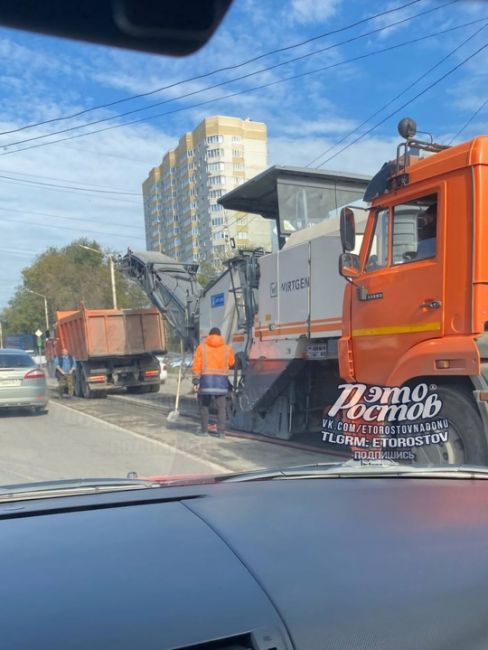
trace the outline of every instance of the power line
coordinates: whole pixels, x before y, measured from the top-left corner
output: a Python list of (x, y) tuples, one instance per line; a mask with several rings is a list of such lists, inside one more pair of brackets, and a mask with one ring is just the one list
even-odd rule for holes
[(488, 99), (485, 99), (479, 107), (479, 108), (474, 111), (470, 117), (464, 124), (455, 134), (451, 139), (448, 144), (451, 145), (454, 140), (466, 129), (473, 120), (483, 109), (488, 103)]
[(20, 178), (16, 178), (9, 176), (0, 174), (0, 179), (5, 179), (11, 181), (35, 185), (44, 187), (62, 189), (66, 189), (74, 191), (80, 191), (89, 193), (114, 194), (121, 195), (140, 196), (140, 193), (130, 192), (120, 192), (108, 190), (94, 189), (58, 184), (48, 183)]
[(82, 153), (88, 153), (93, 155), (100, 156), (109, 157), (128, 161), (132, 163), (139, 163), (143, 164), (148, 167), (152, 167), (154, 165), (153, 161), (147, 161), (136, 158), (131, 157), (113, 153), (111, 154), (105, 151), (94, 150), (88, 149), (85, 147), (77, 147), (68, 145), (64, 145), (64, 148)]
[[(68, 183), (77, 182), (71, 180), (54, 177), (18, 172), (14, 170), (0, 169), (0, 173), (9, 174), (13, 174), (17, 176), (48, 180)], [(91, 183), (78, 183), (77, 189), (84, 189), (86, 188), (81, 186), (90, 186), (94, 188), (101, 188), (105, 190), (111, 190), (111, 193), (129, 195), (140, 196), (140, 192), (129, 192), (125, 190), (104, 185), (99, 185)]]
[(488, 43), (479, 48), (469, 56), (448, 71), (412, 98), (390, 113), (385, 117), (345, 146), (321, 163), (324, 165), (358, 142), (403, 109), (437, 85), (450, 75), (472, 59), (482, 51), (488, 47)]
[(21, 224), (36, 226), (43, 229), (47, 228), (57, 230), (73, 231), (90, 235), (91, 234), (95, 234), (100, 235), (127, 239), (134, 238), (143, 241), (144, 237), (134, 237), (131, 235), (121, 235), (123, 234), (108, 231), (106, 232), (94, 230), (88, 230), (80, 226), (80, 228), (71, 228), (66, 226), (52, 225), (25, 220), (11, 220), (4, 218), (0, 218), (0, 222), (7, 223), (10, 225)]
[[(50, 213), (28, 210), (24, 210), (16, 208), (12, 208), (0, 207), (0, 211), (7, 212), (7, 213), (16, 212), (24, 215), (41, 216), (69, 221), (78, 221), (85, 224), (90, 223), (100, 225), (100, 220), (94, 221), (96, 220), (91, 219), (72, 217), (67, 217)], [(140, 232), (141, 228), (140, 227), (104, 221), (104, 225), (116, 227), (118, 229), (128, 229)]]
[(102, 104), (67, 115), (33, 123), (7, 131), (0, 132), (0, 136), (10, 134), (51, 123), (72, 119), (97, 110), (108, 108), (118, 104), (149, 96), (190, 82), (200, 80), (219, 73), (235, 70), (270, 56), (295, 49), (302, 46), (329, 36), (349, 30), (360, 25), (385, 16), (392, 13), (395, 13), (424, 0), (410, 0), (409, 2), (367, 17), (342, 27), (322, 33), (318, 35), (297, 43), (272, 50), (246, 60), (234, 65), (218, 68), (208, 72), (175, 82), (171, 84), (148, 91)]
[(9, 155), (70, 140), (88, 136), (127, 126), (134, 124), (145, 122), (169, 115), (196, 108), (259, 90), (267, 88), (290, 81), (328, 70), (353, 62), (361, 60), (415, 43), (419, 42), (481, 22), (485, 22), (487, 18), (475, 20), (442, 30), (439, 30), (431, 34), (413, 39), (371, 52), (308, 71), (242, 90), (226, 95), (207, 100), (161, 113), (98, 129), (42, 143), (30, 145), (19, 149), (3, 152), (0, 156)]
[(345, 141), (351, 136), (360, 131), (362, 127), (387, 108), (427, 76), (434, 70), (441, 65), (450, 57), (488, 26), (485, 24), (472, 34), (431, 67), (430, 67), (394, 97), (366, 118), (363, 122), (326, 149), (322, 152), (305, 166), (309, 167), (333, 150)]
[(79, 125), (69, 127), (59, 130), (4, 144), (4, 148), (11, 147), (48, 138), (103, 123), (108, 122), (166, 104), (171, 103), (221, 87), (261, 74), (265, 73), (286, 65), (297, 62), (353, 42), (372, 35), (382, 32), (395, 26), (409, 22), (414, 19), (442, 9), (459, 1), (460, 0), (448, 0), (448, 2), (433, 7), (403, 19), (350, 38), (303, 55), (240, 76), (232, 79), (223, 81), (207, 87), (189, 92), (174, 98), (167, 99), (122, 113), (101, 118)]
[(33, 251), (12, 249), (10, 248), (0, 248), (0, 251), (3, 253), (13, 255), (27, 256), (31, 257), (37, 254), (33, 252)]
[[(11, 178), (0, 175), (0, 183), (4, 183), (10, 186), (17, 184), (26, 184), (24, 183), (33, 184), (38, 189), (42, 187), (49, 191), (54, 191), (58, 193), (72, 193), (72, 189), (66, 189), (61, 186), (55, 186), (39, 183), (34, 181), (30, 182), (24, 179)], [(121, 203), (132, 206), (140, 206), (139, 202), (127, 200), (123, 197), (111, 196), (103, 194), (104, 195), (97, 195), (100, 199), (104, 199)]]

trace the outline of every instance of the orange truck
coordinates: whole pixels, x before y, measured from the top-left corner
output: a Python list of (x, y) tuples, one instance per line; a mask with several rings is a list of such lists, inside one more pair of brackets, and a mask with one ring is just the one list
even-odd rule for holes
[(371, 182), (365, 196), (371, 205), (359, 253), (353, 253), (357, 244), (353, 210), (345, 207), (341, 213), (341, 236), (343, 251), (340, 260), (340, 273), (348, 280), (343, 301), (343, 329), (339, 344), (339, 364), (341, 377), (348, 382), (391, 387), (412, 387), (423, 382), (434, 387), (443, 403), (443, 414), (449, 421), (449, 441), (442, 451), (445, 462), (488, 463), (488, 136), (480, 136), (451, 148), (417, 140), (414, 121), (407, 118), (400, 123), (399, 131), (406, 140), (398, 147), (396, 160), (386, 164)]
[(55, 338), (50, 340), (46, 346), (47, 361), (52, 363), (54, 358), (65, 347), (76, 360), (75, 383), (75, 395), (86, 398), (100, 397), (109, 392), (124, 388), (131, 393), (141, 393), (158, 392), (160, 385), (160, 365), (156, 355), (165, 353), (165, 340), (163, 323), (159, 312), (154, 309), (119, 310), (115, 309), (97, 310), (87, 309), (82, 305), (78, 311), (58, 311), (55, 329)]

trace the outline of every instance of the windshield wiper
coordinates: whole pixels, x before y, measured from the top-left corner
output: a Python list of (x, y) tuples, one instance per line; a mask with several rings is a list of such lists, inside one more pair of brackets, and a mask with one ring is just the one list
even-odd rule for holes
[(372, 478), (376, 477), (423, 478), (436, 477), (467, 479), (471, 478), (482, 479), (488, 479), (488, 467), (469, 465), (412, 465), (402, 464), (391, 461), (360, 461), (351, 460), (341, 463), (322, 463), (257, 470), (216, 477), (217, 482), (241, 482), (259, 480), (318, 478)]
[(149, 480), (139, 479), (101, 478), (82, 478), (80, 479), (74, 479), (37, 482), (23, 484), (5, 485), (0, 487), (0, 502), (22, 499), (41, 498), (78, 494), (119, 490), (126, 490), (161, 487), (161, 483)]

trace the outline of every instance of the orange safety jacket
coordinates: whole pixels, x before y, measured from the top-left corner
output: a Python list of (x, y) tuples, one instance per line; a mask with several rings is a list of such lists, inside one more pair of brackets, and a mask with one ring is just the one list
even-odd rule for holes
[(200, 394), (218, 395), (227, 394), (229, 389), (228, 374), (229, 368), (233, 367), (235, 362), (235, 357), (232, 348), (226, 344), (222, 336), (218, 335), (210, 335), (205, 338), (203, 343), (198, 346), (195, 352), (194, 360), (192, 370), (194, 378), (194, 382), (198, 381)]

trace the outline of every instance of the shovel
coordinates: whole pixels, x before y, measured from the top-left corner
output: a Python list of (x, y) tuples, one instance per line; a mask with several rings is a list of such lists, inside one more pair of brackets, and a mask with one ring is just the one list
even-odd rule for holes
[(169, 413), (167, 417), (167, 421), (173, 423), (177, 421), (180, 415), (179, 409), (180, 393), (181, 390), (182, 372), (184, 360), (184, 355), (183, 342), (181, 339), (180, 345), (181, 357), (181, 361), (178, 372), (177, 388), (176, 393), (175, 408)]

